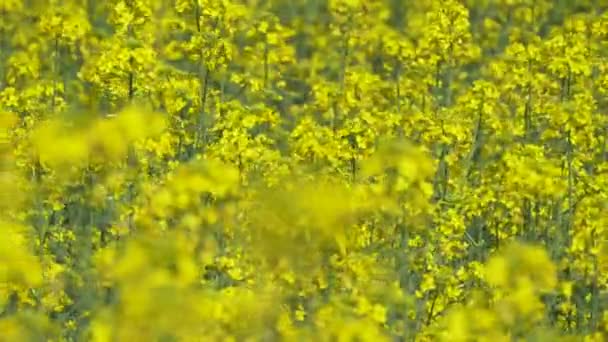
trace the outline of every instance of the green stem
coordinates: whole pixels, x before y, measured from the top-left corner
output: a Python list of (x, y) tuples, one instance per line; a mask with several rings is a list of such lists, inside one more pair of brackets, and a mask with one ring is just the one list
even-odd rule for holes
[(269, 72), (269, 46), (268, 39), (267, 35), (265, 35), (264, 48), (264, 54), (263, 58), (264, 62), (264, 71), (263, 86), (265, 90), (266, 90), (268, 86)]
[[(7, 48), (6, 43), (6, 31), (4, 25), (0, 25), (0, 89), (4, 89), (5, 75), (5, 67), (4, 63), (7, 59), (8, 55), (4, 55)], [(4, 23), (8, 22), (7, 14), (4, 8), (0, 13), (0, 22)]]
[(200, 97), (201, 98), (200, 103), (200, 115), (198, 121), (196, 148), (203, 147), (206, 143), (206, 139), (205, 116), (205, 111), (207, 99), (208, 91), (209, 80), (211, 72), (206, 65), (202, 69), (204, 70), (199, 73), (199, 80), (202, 87)]
[(52, 71), (53, 75), (53, 89), (52, 93), (51, 106), (53, 112), (56, 106), (57, 87), (58, 81), (59, 76), (60, 78), (59, 61), (59, 37), (60, 36), (56, 35), (54, 40), (53, 63)]

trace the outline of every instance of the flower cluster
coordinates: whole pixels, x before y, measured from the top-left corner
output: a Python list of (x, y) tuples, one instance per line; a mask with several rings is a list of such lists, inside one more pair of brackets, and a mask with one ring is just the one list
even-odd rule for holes
[(1, 0), (0, 11), (0, 341), (77, 341), (220, 340), (419, 341), (608, 340), (608, 13), (604, 1), (494, 0), (175, 0), (120, 0), (98, 1), (56, 0)]

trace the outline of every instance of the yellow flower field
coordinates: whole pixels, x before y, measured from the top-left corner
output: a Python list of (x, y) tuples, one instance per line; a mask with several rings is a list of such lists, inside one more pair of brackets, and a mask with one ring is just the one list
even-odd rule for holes
[(0, 341), (599, 341), (608, 341), (608, 0), (0, 0)]

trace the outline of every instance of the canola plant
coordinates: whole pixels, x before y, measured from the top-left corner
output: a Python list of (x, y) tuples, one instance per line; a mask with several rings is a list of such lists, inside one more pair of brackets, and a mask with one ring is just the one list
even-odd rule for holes
[(608, 341), (608, 0), (0, 0), (0, 341)]

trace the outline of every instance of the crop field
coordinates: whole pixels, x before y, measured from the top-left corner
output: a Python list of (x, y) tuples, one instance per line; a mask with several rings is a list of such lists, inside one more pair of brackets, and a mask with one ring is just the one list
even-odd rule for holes
[(408, 341), (417, 342), (608, 341), (608, 0), (0, 0), (0, 342), (275, 341)]

